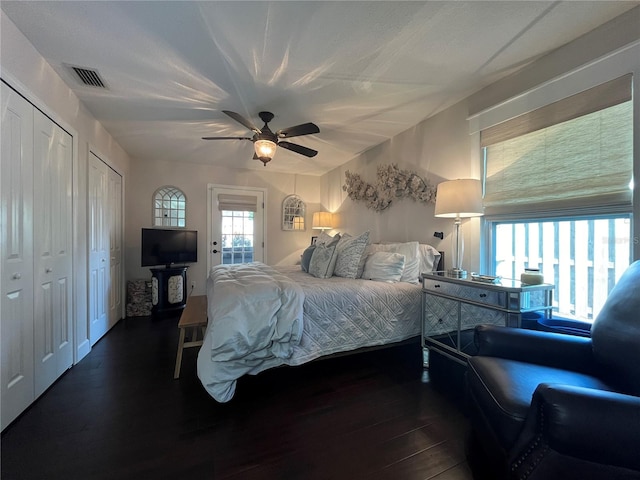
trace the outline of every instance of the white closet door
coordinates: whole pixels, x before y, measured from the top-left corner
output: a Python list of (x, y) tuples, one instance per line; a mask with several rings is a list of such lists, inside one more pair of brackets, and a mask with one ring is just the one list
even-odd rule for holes
[(108, 168), (108, 186), (107, 206), (109, 221), (109, 240), (110, 262), (110, 284), (111, 286), (109, 294), (109, 328), (113, 327), (122, 317), (123, 313), (123, 298), (124, 286), (122, 264), (122, 239), (123, 235), (122, 220), (122, 177), (112, 169)]
[(94, 153), (90, 151), (89, 156), (88, 190), (89, 200), (89, 268), (90, 272), (89, 279), (89, 295), (90, 339), (92, 346), (109, 330), (109, 299), (110, 277), (109, 225), (108, 212), (106, 208), (108, 191), (108, 166), (97, 157)]
[(72, 245), (72, 137), (38, 110), (34, 110), (34, 305), (35, 387), (37, 397), (56, 380), (73, 363)]
[(1, 341), (1, 428), (3, 429), (21, 413), (35, 398), (34, 388), (33, 319), (33, 208), (32, 200), (33, 188), (33, 108), (29, 103), (2, 82), (1, 86), (2, 110), (0, 163), (1, 223), (0, 253), (1, 259), (0, 337)]

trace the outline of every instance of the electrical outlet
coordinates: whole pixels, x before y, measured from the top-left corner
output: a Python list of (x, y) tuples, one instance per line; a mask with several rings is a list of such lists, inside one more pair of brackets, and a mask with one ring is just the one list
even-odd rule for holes
[(192, 292), (194, 289), (195, 291), (196, 283), (195, 281), (191, 281), (191, 284), (190, 284)]

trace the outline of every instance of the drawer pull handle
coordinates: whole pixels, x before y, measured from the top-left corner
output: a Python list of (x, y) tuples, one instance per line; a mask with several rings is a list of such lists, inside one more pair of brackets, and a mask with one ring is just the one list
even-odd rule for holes
[(483, 298), (487, 297), (487, 294), (485, 293), (483, 293), (479, 295), (482, 299)]
[(440, 284), (436, 284), (435, 283), (434, 288), (440, 288)]

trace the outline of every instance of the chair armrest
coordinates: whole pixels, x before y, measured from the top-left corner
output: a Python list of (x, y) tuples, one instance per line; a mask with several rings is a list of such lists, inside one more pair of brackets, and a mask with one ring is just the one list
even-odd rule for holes
[(527, 463), (527, 457), (535, 457), (534, 450), (543, 451), (545, 445), (558, 453), (593, 462), (636, 470), (640, 470), (640, 456), (637, 449), (640, 441), (640, 397), (613, 392), (559, 384), (543, 384), (539, 385), (534, 393), (531, 409), (525, 422), (525, 426), (514, 451), (522, 453), (514, 461), (514, 465), (522, 465)]
[(477, 355), (498, 357), (581, 372), (590, 373), (595, 372), (595, 362), (593, 356), (591, 338), (553, 333), (490, 325), (480, 325), (475, 328), (474, 342), (478, 350)]

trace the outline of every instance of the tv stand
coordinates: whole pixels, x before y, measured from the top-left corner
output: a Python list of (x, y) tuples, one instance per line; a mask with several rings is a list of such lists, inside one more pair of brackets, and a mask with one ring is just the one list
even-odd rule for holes
[(187, 285), (186, 274), (187, 266), (168, 266), (164, 268), (151, 268), (152, 278), (152, 314), (157, 316), (175, 312), (179, 312), (185, 308), (187, 295)]

